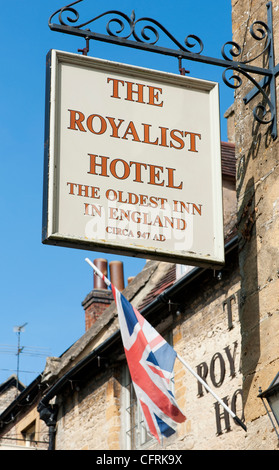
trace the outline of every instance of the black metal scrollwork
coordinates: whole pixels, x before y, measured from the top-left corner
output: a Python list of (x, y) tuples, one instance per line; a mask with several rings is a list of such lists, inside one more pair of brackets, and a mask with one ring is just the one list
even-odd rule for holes
[(77, 4), (84, 0), (78, 0), (56, 11), (50, 16), (48, 24), (51, 28), (52, 20), (58, 13), (59, 15), (59, 21), (61, 25), (66, 26), (68, 25), (63, 21), (63, 19), (62, 14), (65, 12), (69, 13), (69, 12), (74, 14), (75, 16), (75, 18), (67, 17), (68, 22), (73, 23), (77, 22), (79, 18), (79, 15), (76, 9), (72, 8), (72, 6)]
[[(136, 40), (140, 42), (144, 42), (147, 41), (151, 44), (156, 44), (160, 38), (159, 30), (161, 30), (179, 49), (183, 51), (190, 52), (190, 49), (198, 45), (199, 49), (195, 52), (200, 55), (203, 50), (203, 44), (200, 38), (194, 35), (189, 35), (184, 39), (185, 47), (179, 42), (175, 39), (173, 35), (157, 21), (153, 19), (147, 17), (143, 17), (133, 23), (133, 35)], [(137, 34), (135, 29), (138, 24), (145, 21), (149, 23), (143, 27), (141, 31), (141, 39)], [(150, 38), (147, 34), (146, 35), (147, 31), (151, 31), (155, 36), (155, 40), (152, 42), (150, 42)], [(193, 42), (190, 41), (193, 40)]]
[[(254, 86), (263, 97), (263, 103), (257, 104), (253, 110), (254, 117), (260, 124), (268, 124), (272, 122), (275, 116), (275, 107), (264, 90), (251, 75), (251, 74), (241, 68), (241, 64), (248, 64), (262, 56), (270, 49), (272, 38), (272, 34), (270, 29), (267, 24), (262, 21), (255, 21), (250, 28), (250, 35), (257, 41), (261, 41), (265, 40), (265, 44), (262, 50), (255, 56), (246, 60), (242, 60), (237, 66), (233, 66), (233, 59), (236, 58), (241, 57), (243, 53), (243, 49), (238, 43), (231, 41), (226, 42), (222, 48), (221, 52), (224, 59), (232, 62), (232, 65), (224, 70), (222, 77), (225, 84), (231, 88), (238, 89), (242, 84), (242, 79), (239, 74), (244, 75)], [(232, 58), (231, 59), (225, 51), (226, 46), (231, 46), (229, 52)], [(228, 71), (232, 71), (234, 73), (228, 79), (226, 75)], [(269, 112), (271, 118), (267, 119), (266, 116)]]
[[(241, 62), (243, 64), (247, 64), (252, 62), (261, 56), (267, 51), (269, 50), (271, 42), (272, 36), (270, 29), (264, 22), (260, 21), (255, 21), (250, 28), (250, 33), (253, 38), (258, 41), (262, 41), (262, 40), (266, 39), (266, 43), (264, 48), (260, 52), (260, 53), (253, 57), (244, 61), (242, 59)], [(230, 55), (234, 58), (242, 57), (241, 56), (243, 53), (243, 48), (237, 43), (233, 41), (227, 41), (223, 46), (221, 50), (222, 55), (225, 60), (233, 60), (226, 54), (225, 49), (227, 45), (233, 46), (229, 51)], [(260, 34), (256, 34), (255, 30), (255, 26), (261, 26), (256, 31)]]
[[(167, 55), (178, 58), (180, 66), (182, 59), (190, 60), (225, 67), (222, 77), (225, 84), (231, 88), (236, 89), (242, 85), (242, 79), (240, 74), (246, 77), (254, 86), (252, 92), (243, 99), (247, 103), (259, 93), (263, 96), (262, 103), (256, 105), (253, 111), (255, 119), (262, 124), (272, 124), (271, 134), (274, 140), (277, 136), (276, 119), (276, 89), (275, 78), (279, 73), (279, 66), (274, 66), (273, 45), (272, 12), (272, 2), (267, 2), (268, 24), (262, 21), (255, 21), (250, 28), (250, 35), (257, 41), (265, 43), (260, 52), (255, 56), (242, 60), (243, 49), (237, 42), (229, 41), (224, 44), (221, 50), (222, 60), (202, 55), (204, 47), (202, 40), (197, 35), (189, 34), (182, 45), (167, 29), (156, 20), (147, 17), (136, 19), (134, 10), (130, 17), (117, 10), (110, 10), (84, 22), (79, 22), (80, 15), (75, 7), (84, 0), (77, 0), (63, 7), (52, 14), (49, 20), (49, 26), (52, 30), (84, 37), (87, 42), (87, 48), (79, 51), (88, 52), (89, 48), (89, 39), (103, 41)], [(106, 24), (106, 35), (91, 31), (88, 26), (105, 17), (109, 18)], [(265, 52), (268, 59), (268, 67), (255, 67), (250, 64), (260, 57), (265, 57)], [(157, 45), (161, 39), (168, 38), (178, 49), (171, 49)], [(264, 77), (259, 84), (250, 74), (258, 74)], [(270, 89), (270, 99), (264, 89), (268, 84)], [(58, 15), (59, 24), (53, 24), (53, 18)], [(228, 78), (226, 77), (229, 71), (234, 73)], [(269, 112), (270, 118), (266, 118)]]
[[(240, 76), (234, 73), (237, 72), (245, 76), (257, 89), (261, 94), (263, 98), (263, 103), (257, 104), (253, 110), (254, 117), (259, 123), (264, 124), (268, 124), (272, 122), (275, 116), (275, 109), (273, 104), (264, 90), (251, 75), (246, 72), (240, 68), (236, 68), (232, 66), (225, 69), (222, 75), (223, 80), (225, 84), (231, 88), (235, 89), (239, 88), (242, 84), (242, 80)], [(226, 76), (227, 71), (231, 71), (235, 72), (228, 78)], [(270, 117), (268, 120), (265, 116), (270, 112)], [(267, 108), (268, 105), (269, 111)]]
[[(161, 24), (158, 21), (148, 17), (144, 17), (136, 20), (134, 10), (132, 13), (130, 18), (125, 14), (117, 10), (110, 10), (95, 17), (83, 23), (77, 24), (79, 19), (79, 13), (73, 6), (84, 0), (79, 0), (70, 4), (55, 12), (49, 19), (49, 26), (52, 27), (52, 20), (59, 12), (59, 21), (62, 26), (69, 26), (74, 25), (75, 28), (80, 30), (102, 18), (112, 15), (118, 15), (109, 19), (106, 25), (106, 30), (109, 35), (115, 37), (120, 37), (123, 39), (128, 39), (132, 37), (140, 43), (146, 43), (154, 45), (160, 40), (160, 33), (164, 33), (180, 50), (188, 52), (192, 49), (198, 46), (198, 50), (194, 53), (199, 54), (203, 51), (203, 44), (200, 38), (195, 35), (189, 35), (184, 39), (185, 46), (178, 42), (174, 36)], [(146, 24), (142, 28), (138, 34), (136, 29), (139, 24), (145, 22)], [(64, 20), (64, 15), (70, 13), (74, 16), (68, 16)], [(121, 34), (126, 30), (128, 26), (128, 34)], [(113, 25), (119, 27), (119, 29), (112, 28)], [(90, 29), (86, 29), (86, 30), (89, 35)], [(153, 36), (153, 40), (150, 34), (151, 32)]]

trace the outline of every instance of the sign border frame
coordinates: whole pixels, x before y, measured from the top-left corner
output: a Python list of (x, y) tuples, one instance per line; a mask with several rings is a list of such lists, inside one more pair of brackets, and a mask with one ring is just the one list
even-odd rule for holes
[[(225, 264), (223, 221), (222, 178), (221, 163), (221, 149), (219, 103), (219, 86), (217, 82), (193, 78), (162, 71), (105, 60), (52, 49), (47, 53), (46, 64), (45, 121), (44, 161), (43, 203), (42, 224), (42, 243), (48, 245), (55, 245), (97, 252), (116, 254), (123, 256), (137, 257), (194, 266), (220, 268)], [(58, 131), (55, 127), (55, 118), (57, 111), (56, 92), (59, 79), (58, 66), (61, 61), (70, 64), (87, 66), (94, 63), (94, 68), (106, 70), (110, 67), (114, 67), (114, 73), (120, 69), (128, 75), (134, 76), (135, 72), (139, 73), (141, 79), (148, 78), (153, 75), (160, 78), (161, 82), (165, 80), (168, 84), (174, 79), (176, 86), (180, 79), (182, 84), (187, 79), (188, 88), (197, 89), (202, 89), (210, 94), (211, 105), (210, 110), (213, 122), (218, 118), (218, 125), (213, 126), (215, 132), (211, 132), (211, 144), (215, 150), (219, 148), (220, 154), (218, 168), (214, 167), (212, 184), (216, 184), (219, 195), (216, 199), (219, 208), (214, 208), (214, 218), (222, 218), (222, 223), (214, 221), (215, 244), (214, 255), (203, 256), (187, 251), (187, 256), (182, 256), (175, 252), (168, 252), (142, 247), (116, 245), (107, 241), (101, 241), (73, 238), (54, 232), (55, 220), (56, 215), (54, 210), (55, 200), (54, 192), (55, 183), (55, 148)]]

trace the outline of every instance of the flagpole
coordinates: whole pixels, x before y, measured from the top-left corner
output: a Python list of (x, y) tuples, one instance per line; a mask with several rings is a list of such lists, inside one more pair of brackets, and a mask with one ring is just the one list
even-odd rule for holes
[(236, 415), (215, 393), (199, 375), (191, 368), (189, 364), (188, 364), (182, 359), (180, 355), (177, 354), (177, 358), (196, 378), (204, 387), (207, 391), (213, 395), (213, 396), (224, 408), (232, 417), (236, 423), (240, 425), (246, 432), (248, 430), (247, 429), (243, 422)]
[(107, 286), (110, 286), (111, 284), (111, 283), (108, 278), (106, 278), (102, 272), (87, 258), (85, 258), (85, 260), (93, 269), (96, 274), (104, 281)]
[[(211, 393), (213, 396), (223, 407), (232, 417), (236, 423), (240, 425), (246, 432), (248, 430), (247, 429), (243, 422), (239, 419), (236, 415), (215, 393), (199, 375), (191, 368), (189, 364), (188, 364), (182, 359), (180, 355), (177, 354), (177, 358), (196, 378), (204, 387), (207, 391)], [(93, 269), (96, 274), (104, 281), (107, 286), (111, 286), (111, 283), (108, 278), (106, 278), (102, 272), (87, 258), (85, 258), (85, 260)]]

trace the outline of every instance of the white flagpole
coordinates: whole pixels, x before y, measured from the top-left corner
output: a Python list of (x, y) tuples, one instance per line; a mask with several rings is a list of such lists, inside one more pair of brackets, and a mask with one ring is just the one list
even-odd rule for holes
[(97, 267), (87, 258), (85, 260), (93, 269), (96, 274), (104, 281), (107, 286), (110, 286), (111, 284), (111, 283)]
[[(246, 427), (244, 424), (236, 415), (215, 393), (199, 375), (191, 368), (189, 364), (188, 364), (182, 359), (180, 355), (177, 354), (177, 358), (196, 378), (206, 389), (209, 393), (210, 392), (213, 396), (224, 408), (232, 417), (235, 421), (237, 423), (246, 431), (247, 431)], [(107, 286), (111, 286), (111, 283), (97, 267), (87, 258), (84, 260), (92, 267), (94, 271), (99, 277), (103, 279)]]
[(182, 359), (180, 355), (177, 354), (177, 358), (196, 378), (204, 387), (209, 392), (210, 392), (213, 396), (224, 408), (232, 417), (236, 423), (240, 425), (246, 432), (248, 430), (247, 429), (243, 422), (239, 419), (236, 415), (215, 393), (199, 375), (191, 368), (189, 364), (188, 364)]

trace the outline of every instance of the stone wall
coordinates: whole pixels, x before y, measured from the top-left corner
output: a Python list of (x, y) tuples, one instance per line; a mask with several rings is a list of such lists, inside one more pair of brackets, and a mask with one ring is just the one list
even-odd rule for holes
[[(242, 99), (253, 86), (248, 80), (243, 79), (243, 85), (235, 92), (235, 138), (237, 162), (237, 181), (238, 215), (240, 241), (239, 248), (239, 257), (241, 280), (241, 293), (240, 313), (242, 337), (242, 368), (244, 379), (244, 396), (245, 414), (248, 426), (249, 447), (261, 448), (263, 436), (272, 429), (267, 419), (260, 419), (267, 413), (257, 397), (259, 386), (265, 391), (279, 370), (279, 252), (278, 248), (279, 232), (279, 177), (278, 173), (279, 141), (271, 138), (268, 126), (257, 123), (254, 119), (252, 111), (255, 106), (263, 101), (260, 95), (245, 105)], [(267, 21), (266, 0), (232, 0), (232, 18), (233, 40), (243, 47), (241, 59), (244, 60), (258, 54), (265, 41), (255, 41), (250, 34), (248, 29), (255, 20)], [(273, 0), (273, 19), (275, 63), (279, 63), (279, 1)], [(262, 67), (268, 62), (266, 54), (252, 63)], [(279, 82), (277, 77), (277, 102), (279, 94)], [(272, 446), (276, 446), (276, 439), (274, 435)]]
[(56, 449), (77, 450), (99, 450), (103, 449), (112, 450), (116, 450), (120, 449), (120, 423), (121, 409), (120, 411), (121, 387), (117, 370), (114, 374), (114, 369), (110, 369), (102, 366), (103, 371), (94, 379), (87, 382), (85, 387), (74, 384), (69, 384), (68, 391), (58, 398), (58, 403), (60, 404), (57, 422), (56, 441)]
[(0, 394), (0, 414), (5, 410), (16, 397), (18, 393), (17, 388), (14, 386), (8, 388)]
[[(24, 411), (24, 413), (19, 414), (9, 423), (2, 440), (0, 437), (0, 447), (14, 447), (15, 449), (22, 449), (26, 448), (44, 450), (48, 450), (49, 433), (48, 428), (45, 423), (41, 420), (37, 411), (37, 402), (33, 403), (30, 403), (30, 407)], [(34, 436), (34, 442), (29, 443), (25, 436), (26, 431), (31, 427), (34, 428), (35, 433)]]

